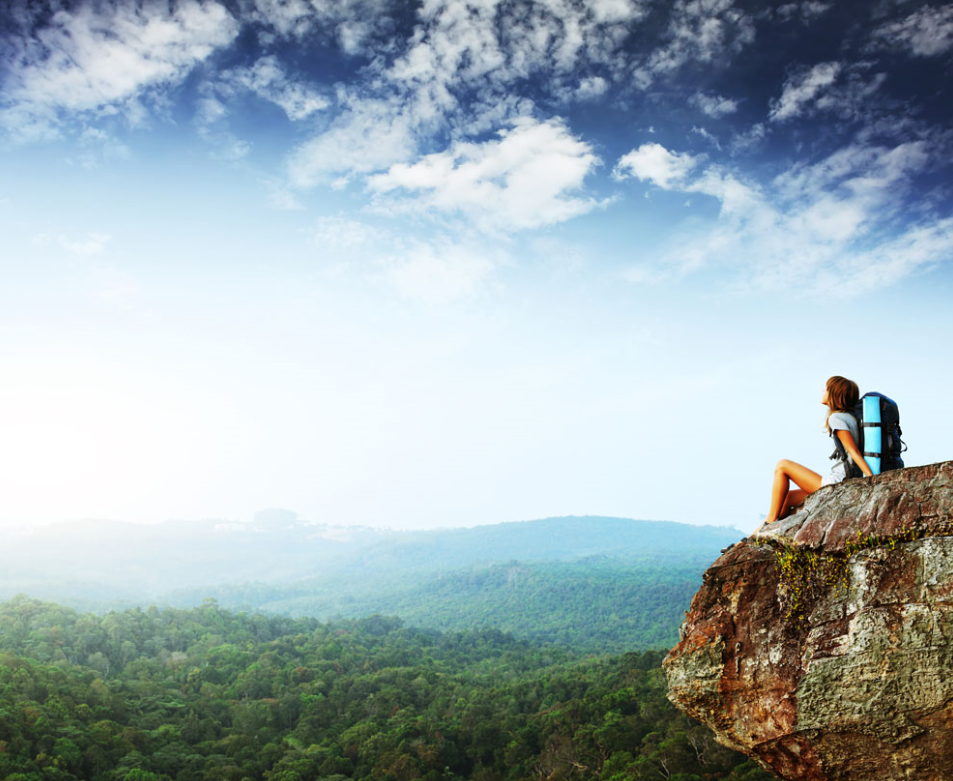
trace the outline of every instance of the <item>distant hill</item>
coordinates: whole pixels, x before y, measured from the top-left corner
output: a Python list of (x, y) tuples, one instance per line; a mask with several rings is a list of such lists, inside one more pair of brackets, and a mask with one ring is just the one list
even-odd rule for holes
[(455, 529), (411, 531), (335, 527), (302, 522), (292, 513), (273, 511), (257, 515), (255, 524), (239, 524), (216, 521), (175, 522), (146, 526), (115, 522), (86, 522), (41, 528), (28, 535), (0, 535), (0, 599), (22, 592), (79, 608), (103, 611), (147, 604), (193, 606), (212, 596), (224, 607), (318, 617), (360, 617), (376, 613), (396, 615), (415, 625), (443, 629), (494, 626), (528, 638), (602, 650), (628, 650), (669, 645), (702, 573), (723, 547), (741, 536), (737, 529), (603, 517), (564, 517)]
[(361, 561), (380, 563), (401, 561), (426, 568), (456, 568), (474, 564), (515, 559), (523, 561), (570, 561), (593, 556), (628, 556), (708, 555), (712, 549), (738, 539), (739, 531), (722, 527), (696, 526), (671, 522), (649, 521), (593, 516), (570, 516), (448, 530), (404, 532), (368, 545)]

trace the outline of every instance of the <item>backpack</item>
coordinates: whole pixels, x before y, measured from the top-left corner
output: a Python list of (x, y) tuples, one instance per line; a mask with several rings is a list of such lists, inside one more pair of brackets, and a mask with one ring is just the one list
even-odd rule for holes
[[(862, 396), (850, 411), (859, 423), (860, 439), (857, 446), (876, 474), (904, 467), (901, 453), (907, 449), (901, 438), (902, 432), (900, 425), (898, 405), (890, 398), (876, 392), (871, 392)], [(859, 477), (863, 474), (860, 469), (850, 458), (839, 439), (832, 434), (836, 448), (831, 458), (846, 462), (848, 477)], [(864, 398), (879, 399), (880, 422), (865, 421), (864, 410)], [(868, 429), (879, 427), (881, 431), (881, 452), (877, 453), (864, 446)], [(880, 469), (876, 469), (870, 460), (880, 458)]]

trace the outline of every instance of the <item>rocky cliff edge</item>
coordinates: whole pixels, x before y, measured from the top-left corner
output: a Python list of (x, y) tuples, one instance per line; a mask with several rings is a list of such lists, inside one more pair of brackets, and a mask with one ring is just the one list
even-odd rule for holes
[(953, 781), (953, 461), (852, 480), (818, 490), (799, 511), (751, 540), (733, 546), (709, 568), (685, 618), (679, 643), (663, 662), (672, 703), (711, 728), (721, 743), (745, 753), (787, 781)]

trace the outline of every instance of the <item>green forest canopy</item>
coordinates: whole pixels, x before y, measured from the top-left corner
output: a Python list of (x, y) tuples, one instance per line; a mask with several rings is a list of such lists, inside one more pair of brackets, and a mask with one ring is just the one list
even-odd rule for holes
[(494, 629), (444, 633), (407, 627), (399, 619), (380, 617), (322, 623), (314, 619), (227, 612), (210, 600), (191, 610), (136, 609), (96, 616), (21, 597), (0, 605), (0, 776), (7, 781), (341, 781), (356, 779), (380, 781), (496, 781), (592, 779), (602, 781), (765, 781), (773, 777), (746, 759), (715, 744), (707, 730), (678, 713), (665, 699), (659, 651), (607, 656), (581, 656), (566, 647), (535, 644)]

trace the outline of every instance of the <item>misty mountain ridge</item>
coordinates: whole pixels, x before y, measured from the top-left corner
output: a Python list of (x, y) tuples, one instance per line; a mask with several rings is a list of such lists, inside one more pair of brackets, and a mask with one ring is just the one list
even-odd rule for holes
[(334, 616), (360, 617), (377, 613), (399, 616), (411, 624), (449, 630), (487, 624), (544, 640), (578, 640), (649, 647), (672, 639), (682, 612), (706, 568), (724, 546), (742, 537), (738, 529), (596, 516), (571, 516), (452, 529), (405, 531), (309, 523), (288, 510), (258, 512), (252, 524), (216, 520), (172, 521), (151, 525), (92, 520), (40, 527), (29, 533), (0, 533), (0, 599), (23, 593), (82, 609), (103, 611), (152, 604), (191, 607), (210, 597), (229, 608), (327, 619)]
[(714, 547), (736, 540), (741, 532), (729, 527), (697, 526), (666, 521), (647, 521), (599, 516), (568, 516), (467, 527), (408, 531), (366, 527), (348, 527), (304, 521), (291, 511), (270, 510), (257, 513), (252, 523), (216, 520), (170, 521), (149, 525), (99, 519), (60, 523), (23, 531), (0, 531), (1, 592), (21, 573), (33, 579), (44, 576), (131, 586), (156, 594), (177, 588), (257, 580), (269, 583), (292, 581), (371, 567), (436, 571), (504, 561), (570, 561), (596, 556), (635, 557), (708, 555)]

